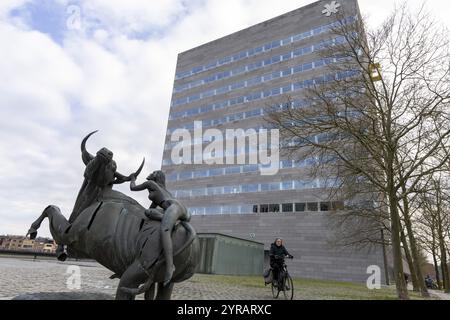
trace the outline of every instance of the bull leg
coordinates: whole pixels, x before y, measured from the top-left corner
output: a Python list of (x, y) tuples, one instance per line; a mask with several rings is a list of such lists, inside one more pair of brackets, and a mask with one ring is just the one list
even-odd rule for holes
[(48, 217), (47, 214), (47, 210), (51, 207), (47, 207), (38, 219), (34, 222), (32, 224), (30, 228), (27, 233), (26, 237), (30, 236), (28, 237), (32, 240), (34, 240), (37, 236), (37, 231), (40, 227), (44, 219)]
[(58, 245), (56, 252), (59, 261), (65, 261), (67, 257), (67, 253), (64, 248), (66, 231), (70, 225), (66, 218), (62, 215), (59, 208), (55, 206), (50, 206), (45, 209), (41, 215), (31, 226), (26, 236), (30, 235), (30, 239), (35, 239), (37, 236), (37, 231), (40, 227), (42, 223), (45, 218), (49, 218), (50, 224), (50, 230), (53, 237)]
[(155, 284), (153, 283), (150, 287), (145, 293), (145, 300), (155, 300)]
[(164, 283), (158, 283), (158, 290), (156, 298), (156, 300), (169, 300), (171, 299), (172, 291), (173, 293), (174, 283), (172, 282), (168, 283), (170, 284), (164, 285)]
[(43, 212), (39, 218), (33, 223), (28, 231), (27, 236), (29, 235), (31, 239), (35, 239), (38, 232), (37, 232), (45, 218), (49, 218), (50, 224), (50, 231), (55, 241), (60, 244), (64, 244), (66, 236), (65, 237), (65, 232), (70, 225), (66, 218), (62, 215), (59, 208), (55, 206), (48, 206)]
[(132, 265), (129, 266), (122, 276), (117, 289), (116, 296), (116, 300), (134, 300), (136, 295), (132, 293), (130, 289), (135, 289), (137, 292), (138, 286), (148, 280), (148, 276), (145, 271), (140, 265), (139, 261), (135, 261)]

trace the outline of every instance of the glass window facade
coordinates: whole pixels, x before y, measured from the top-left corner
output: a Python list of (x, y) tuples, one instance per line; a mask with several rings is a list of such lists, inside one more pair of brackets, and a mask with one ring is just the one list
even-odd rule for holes
[[(283, 214), (298, 214), (312, 212), (318, 212), (318, 208), (323, 203), (314, 203), (310, 202), (308, 208), (305, 203), (298, 203), (268, 204), (254, 205), (250, 204), (234, 205), (223, 205), (203, 207), (189, 207), (188, 210), (192, 215), (211, 215), (226, 214), (230, 215), (241, 214), (274, 214), (278, 213)], [(321, 210), (324, 212), (328, 212), (333, 210)]]
[(305, 212), (306, 210), (306, 203), (295, 203), (295, 211), (298, 212)]
[(318, 203), (314, 202), (308, 202), (307, 205), (307, 210), (313, 212), (317, 212), (319, 208)]
[[(177, 108), (184, 105), (193, 103), (202, 99), (208, 98), (213, 96), (220, 95), (237, 90), (245, 88), (249, 88), (258, 84), (275, 80), (281, 77), (288, 77), (296, 73), (307, 72), (315, 68), (320, 68), (330, 63), (337, 61), (338, 60), (320, 59), (293, 67), (289, 69), (281, 70), (246, 80), (233, 83), (229, 85), (220, 87), (206, 91), (187, 97), (181, 98), (174, 100), (173, 107)], [(271, 59), (270, 65), (281, 61), (281, 57), (279, 56)], [(269, 62), (265, 61), (264, 65), (268, 67)]]
[[(198, 197), (201, 195), (223, 195), (236, 194), (259, 193), (265, 193), (277, 191), (290, 192), (297, 190), (305, 190), (318, 189), (318, 183), (314, 181), (305, 180), (302, 184), (298, 181), (288, 181), (267, 183), (251, 184), (238, 184), (230, 186), (221, 186), (198, 188), (193, 189), (185, 188), (172, 191), (178, 198), (192, 199)], [(285, 188), (281, 186), (286, 186)]]
[[(343, 79), (352, 77), (358, 75), (359, 71), (348, 71), (346, 72), (340, 72), (334, 75), (324, 75), (291, 84), (289, 90), (287, 85), (272, 88), (257, 92), (249, 93), (245, 96), (242, 96), (231, 99), (218, 102), (205, 106), (196, 107), (178, 112), (170, 113), (169, 120), (174, 120), (184, 118), (190, 118), (194, 115), (198, 115), (209, 112), (231, 107), (252, 101), (261, 100), (279, 95), (282, 91), (286, 90), (298, 92), (315, 84), (330, 82), (336, 75)], [(173, 131), (180, 128), (177, 126), (175, 127), (169, 126), (168, 132)]]
[[(302, 33), (280, 40), (273, 41), (264, 45), (241, 52), (220, 59), (216, 61), (212, 61), (202, 66), (197, 66), (190, 70), (177, 72), (175, 79), (178, 80), (193, 76), (199, 73), (213, 69), (230, 63), (239, 61), (252, 56), (278, 48), (281, 46), (285, 46), (308, 38), (314, 36), (327, 32), (333, 29), (339, 23), (335, 22), (330, 24), (324, 25)], [(356, 17), (351, 16), (343, 19), (343, 23), (351, 23), (355, 21)]]
[[(223, 137), (226, 129), (237, 128), (248, 130), (272, 129), (263, 123), (267, 108), (292, 109), (308, 108), (309, 104), (304, 98), (304, 90), (314, 85), (319, 85), (335, 79), (342, 79), (356, 75), (356, 71), (347, 71), (339, 73), (328, 73), (327, 65), (342, 61), (342, 57), (323, 58), (320, 54), (324, 48), (345, 42), (342, 38), (329, 33), (332, 23), (290, 32), (279, 37), (263, 34), (267, 39), (260, 44), (235, 52), (229, 49), (234, 47), (224, 38), (206, 45), (217, 46), (224, 49), (214, 52), (227, 52), (212, 60), (205, 56), (205, 47), (192, 49), (180, 55), (174, 88), (166, 140), (164, 148), (163, 171), (167, 172), (167, 185), (177, 199), (181, 199), (191, 213), (196, 215), (243, 214), (291, 214), (329, 212), (344, 206), (337, 202), (310, 202), (311, 194), (320, 196), (323, 189), (335, 186), (325, 179), (311, 179), (309, 173), (314, 165), (327, 161), (331, 164), (337, 159), (318, 159), (310, 157), (292, 159), (283, 155), (279, 164), (279, 171), (273, 176), (265, 176), (261, 171), (269, 167), (248, 163), (249, 156), (257, 154), (258, 148), (248, 146), (226, 150), (225, 138), (219, 138), (216, 142), (223, 143), (224, 151), (215, 150), (205, 155), (196, 155), (195, 150), (203, 149), (212, 142), (212, 138), (206, 137), (198, 138), (192, 130), (213, 128), (221, 131)], [(173, 164), (170, 158), (174, 146), (179, 147), (179, 142), (172, 142), (170, 136), (177, 129), (189, 130), (194, 140), (185, 143), (183, 147), (192, 148), (192, 156), (197, 160), (222, 160), (225, 155), (229, 157), (246, 155), (246, 164), (223, 165), (227, 161), (220, 161), (211, 167), (206, 164)], [(278, 102), (286, 93), (293, 101), (283, 106)], [(304, 141), (284, 140), (282, 145), (300, 144)], [(303, 138), (318, 141), (330, 138), (325, 136)], [(270, 143), (259, 143), (259, 149), (270, 147)], [(300, 27), (292, 26), (292, 31)]]

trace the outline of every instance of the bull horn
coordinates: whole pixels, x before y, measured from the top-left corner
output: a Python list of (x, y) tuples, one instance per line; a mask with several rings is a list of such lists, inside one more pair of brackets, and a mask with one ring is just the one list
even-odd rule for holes
[(82, 158), (84, 164), (87, 165), (93, 158), (94, 160), (94, 156), (87, 151), (86, 148), (86, 143), (89, 138), (94, 134), (98, 132), (98, 130), (93, 132), (92, 132), (84, 138), (81, 144)]
[(144, 158), (140, 166), (136, 172), (135, 171), (134, 175), (136, 178), (141, 172), (145, 163), (145, 158)]
[(127, 177), (118, 172), (115, 173), (115, 177), (126, 181), (127, 179), (131, 179), (129, 178), (134, 175), (136, 177), (140, 174), (142, 170), (145, 163), (145, 159), (144, 157), (143, 161), (140, 166), (136, 172), (131, 174), (131, 175)]

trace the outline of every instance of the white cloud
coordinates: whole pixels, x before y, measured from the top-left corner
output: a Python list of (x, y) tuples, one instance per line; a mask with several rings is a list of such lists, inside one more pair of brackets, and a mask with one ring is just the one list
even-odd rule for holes
[(0, 3), (0, 18), (4, 19), (8, 16), (10, 11), (13, 9), (18, 7), (30, 1), (31, 0), (2, 0)]
[[(26, 114), (28, 119), (32, 118), (43, 121), (48, 121), (51, 123), (68, 121), (70, 117), (70, 106), (67, 99), (70, 95), (74, 95), (80, 79), (80, 74), (78, 68), (60, 47), (47, 36), (35, 31), (24, 31), (10, 25), (0, 24), (0, 43), (2, 43), (2, 50), (0, 50), (0, 69), (2, 73), (0, 80), (0, 103), (3, 111), (14, 117)], [(0, 123), (5, 121), (10, 123), (10, 118), (0, 119)], [(13, 112), (13, 110), (21, 112)]]
[[(175, 20), (183, 15), (187, 9), (185, 1), (175, 0), (153, 1), (131, 0), (126, 1), (116, 0), (80, 0), (79, 3), (81, 9), (82, 27), (86, 29), (96, 28), (100, 25), (112, 32), (123, 33), (137, 33), (146, 32), (155, 28), (161, 30), (168, 27)], [(190, 6), (192, 6), (193, 1), (190, 1)], [(71, 2), (63, 0), (68, 4)]]

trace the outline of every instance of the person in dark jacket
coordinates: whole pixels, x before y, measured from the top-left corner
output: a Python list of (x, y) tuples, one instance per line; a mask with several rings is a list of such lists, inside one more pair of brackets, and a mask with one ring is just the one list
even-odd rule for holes
[(289, 254), (289, 253), (284, 246), (281, 238), (277, 238), (274, 243), (272, 243), (269, 254), (270, 260), (270, 265), (273, 271), (273, 276), (274, 282), (277, 286), (278, 284), (278, 278), (281, 270), (282, 270), (284, 262), (285, 257), (291, 258), (292, 260), (293, 256)]

